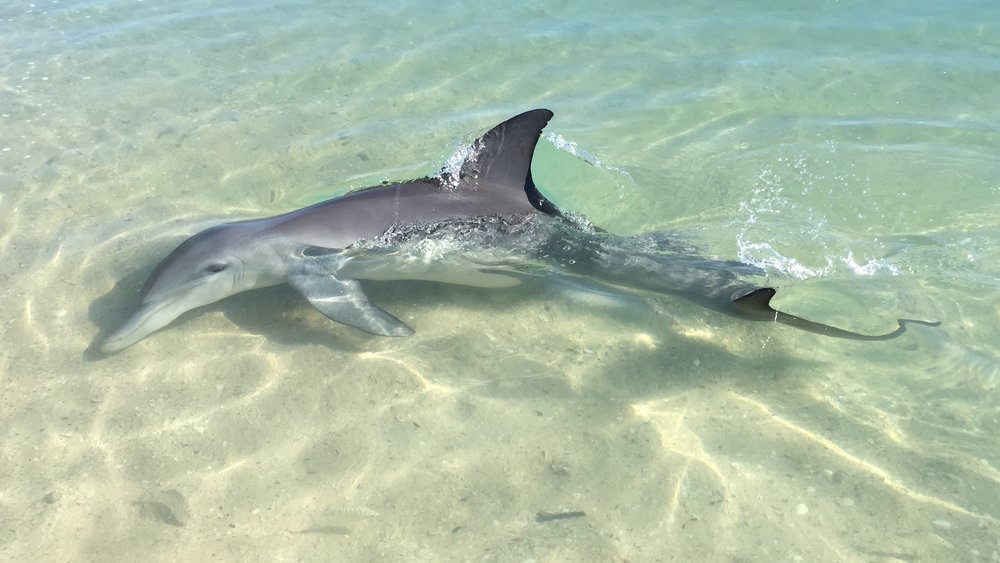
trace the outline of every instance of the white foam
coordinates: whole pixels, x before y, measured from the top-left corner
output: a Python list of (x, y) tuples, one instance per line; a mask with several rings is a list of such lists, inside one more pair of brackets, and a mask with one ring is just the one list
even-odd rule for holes
[(446, 187), (453, 189), (457, 189), (462, 167), (468, 161), (473, 161), (477, 158), (480, 147), (478, 142), (471, 145), (463, 145), (457, 148), (455, 152), (445, 162), (439, 175)]
[(785, 256), (779, 252), (768, 243), (757, 243), (747, 242), (742, 233), (737, 236), (738, 256), (740, 261), (763, 269), (767, 271), (774, 271), (793, 278), (801, 280), (823, 275), (829, 272), (829, 267), (820, 269), (811, 268), (803, 264), (794, 258)]
[(864, 276), (872, 276), (880, 272), (887, 272), (892, 275), (897, 275), (901, 272), (898, 267), (882, 260), (874, 259), (869, 259), (865, 264), (859, 264), (856, 260), (852, 251), (848, 251), (847, 256), (840, 259), (857, 275)]

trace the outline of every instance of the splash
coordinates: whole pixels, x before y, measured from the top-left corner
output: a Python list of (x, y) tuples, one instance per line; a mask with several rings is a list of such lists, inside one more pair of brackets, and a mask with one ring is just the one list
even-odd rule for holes
[(826, 274), (830, 271), (831, 260), (827, 259), (827, 267), (818, 269), (809, 267), (794, 258), (782, 254), (768, 243), (764, 242), (757, 243), (748, 241), (745, 237), (745, 233), (741, 233), (737, 236), (738, 256), (740, 261), (760, 268), (768, 272), (773, 271), (792, 278), (802, 280)]
[[(823, 213), (801, 202), (826, 178), (812, 170), (805, 155), (777, 158), (773, 167), (764, 168), (757, 177), (751, 197), (739, 203), (743, 223), (737, 238), (739, 259), (747, 263), (800, 280), (816, 277), (835, 276), (846, 268), (857, 276), (872, 276), (882, 273), (899, 276), (901, 270), (888, 260), (881, 258), (856, 258), (854, 249), (845, 249), (843, 242), (827, 229), (829, 222)], [(777, 237), (784, 236), (818, 245), (822, 255), (820, 265), (807, 265), (793, 257), (784, 255), (768, 241), (756, 241), (752, 231), (765, 223), (772, 242)], [(796, 186), (800, 193), (789, 196), (786, 192), (788, 186)], [(838, 175), (833, 178), (842, 183), (848, 180), (846, 176)], [(876, 247), (884, 250), (884, 245), (876, 241)]]
[(461, 175), (464, 166), (468, 163), (474, 164), (482, 147), (482, 143), (478, 141), (470, 145), (464, 145), (457, 147), (455, 152), (448, 158), (442, 167), (438, 177), (440, 178), (442, 187), (453, 190), (458, 188)]
[(604, 164), (601, 160), (591, 153), (579, 147), (576, 142), (570, 141), (556, 133), (550, 133), (545, 137), (557, 149), (573, 155), (587, 163), (600, 169), (615, 173), (627, 178), (629, 181), (633, 181), (631, 176), (626, 170)]
[(873, 259), (869, 259), (863, 264), (859, 264), (854, 257), (853, 252), (849, 250), (847, 256), (840, 259), (857, 275), (862, 276), (873, 276), (878, 273), (883, 271), (893, 275), (898, 275), (901, 273), (898, 267), (883, 260)]

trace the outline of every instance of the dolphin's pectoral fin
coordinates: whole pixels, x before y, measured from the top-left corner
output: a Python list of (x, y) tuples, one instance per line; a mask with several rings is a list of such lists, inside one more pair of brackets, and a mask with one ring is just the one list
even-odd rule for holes
[(308, 299), (313, 306), (331, 320), (357, 328), (374, 335), (389, 336), (408, 336), (414, 333), (413, 329), (394, 316), (370, 302), (361, 289), (359, 282), (352, 280), (340, 280), (329, 274), (309, 273), (301, 273), (288, 276), (288, 283)]
[(906, 330), (906, 326), (910, 323), (931, 326), (938, 326), (942, 323), (908, 319), (897, 319), (898, 325), (897, 329), (889, 333), (878, 335), (867, 335), (853, 332), (811, 321), (778, 311), (770, 305), (770, 301), (777, 291), (773, 288), (758, 288), (738, 297), (734, 296), (732, 303), (743, 316), (755, 320), (777, 322), (795, 327), (805, 331), (838, 338), (866, 341), (877, 341), (893, 339), (903, 334)]

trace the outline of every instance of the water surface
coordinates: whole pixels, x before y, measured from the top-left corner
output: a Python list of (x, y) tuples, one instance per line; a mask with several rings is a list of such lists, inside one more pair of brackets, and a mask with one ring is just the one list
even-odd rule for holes
[[(14, 2), (0, 7), (0, 335), (0, 432), (0, 555), (9, 560), (492, 560), (1000, 561), (1000, 163), (1000, 6), (994, 2), (680, 2), (509, 2), (501, 6), (428, 2)], [(766, 266), (784, 310), (861, 332), (891, 331), (898, 316), (943, 321), (887, 343), (854, 343), (726, 317), (673, 297), (656, 298), (648, 310), (547, 292), (473, 289), (420, 283), (372, 283), (371, 297), (418, 331), (408, 339), (375, 338), (327, 321), (287, 288), (243, 294), (191, 315), (118, 355), (96, 360), (85, 352), (96, 337), (125, 318), (148, 272), (182, 239), (213, 223), (284, 212), (369, 184), (433, 174), (458, 147), (510, 116), (538, 106), (556, 111), (535, 161), (535, 179), (556, 202), (619, 234), (666, 230), (689, 233), (709, 255)]]

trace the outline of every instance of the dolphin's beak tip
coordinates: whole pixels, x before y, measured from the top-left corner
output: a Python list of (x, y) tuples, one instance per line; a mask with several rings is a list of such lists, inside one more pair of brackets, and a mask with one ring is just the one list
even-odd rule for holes
[(94, 361), (106, 358), (109, 355), (114, 352), (105, 349), (105, 338), (97, 338), (83, 351), (83, 359), (90, 361)]
[(125, 346), (116, 345), (113, 341), (106, 339), (102, 339), (95, 344), (92, 348), (94, 352), (105, 356), (113, 354), (125, 348)]
[(95, 354), (106, 356), (116, 353), (126, 348), (136, 341), (124, 338), (119, 334), (121, 330), (117, 330), (111, 333), (103, 335), (96, 339), (91, 345), (89, 350)]

